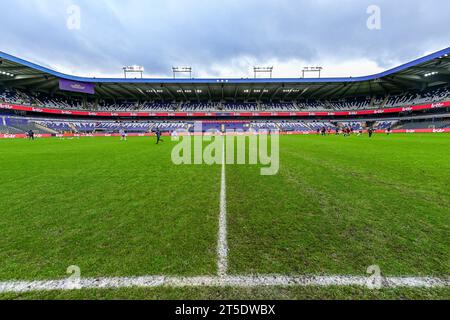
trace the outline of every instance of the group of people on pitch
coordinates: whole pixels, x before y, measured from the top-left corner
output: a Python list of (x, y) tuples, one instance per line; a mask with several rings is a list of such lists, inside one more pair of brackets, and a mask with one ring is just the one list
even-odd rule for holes
[[(154, 132), (157, 139), (156, 145), (157, 144), (164, 141), (161, 138), (162, 134), (161, 130), (158, 128), (155, 129), (150, 132)], [(127, 139), (127, 135), (126, 131), (122, 128), (119, 132), (121, 139), (121, 141), (126, 141)]]
[[(345, 127), (342, 129), (336, 126), (335, 131), (335, 135), (339, 135), (341, 131), (342, 132), (344, 137), (348, 137), (355, 133), (355, 130), (351, 127)], [(323, 127), (322, 129), (317, 129), (317, 134), (321, 134), (323, 136), (332, 134), (332, 129)], [(372, 137), (375, 132), (374, 128), (370, 126), (367, 130), (370, 139)], [(358, 131), (357, 135), (360, 136), (363, 134), (363, 130), (361, 127)], [(389, 127), (386, 131), (389, 136), (393, 130)]]

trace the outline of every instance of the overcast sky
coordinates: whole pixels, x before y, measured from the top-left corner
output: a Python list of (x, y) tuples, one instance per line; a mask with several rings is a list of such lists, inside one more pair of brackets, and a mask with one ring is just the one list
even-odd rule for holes
[[(303, 66), (324, 66), (324, 76), (358, 76), (376, 73), (424, 55), (450, 46), (450, 31), (448, 17), (450, 10), (450, 1), (444, 0), (219, 0), (0, 0), (1, 7), (0, 32), (0, 50), (69, 74), (88, 76), (122, 76), (121, 66), (137, 64), (145, 67), (147, 77), (171, 76), (171, 66), (193, 66), (195, 77), (252, 77), (252, 66), (274, 66), (274, 77), (298, 77)], [(380, 29), (376, 29), (378, 22), (375, 12), (367, 13), (368, 6), (376, 5), (380, 10)], [(369, 19), (372, 30), (366, 25)]]

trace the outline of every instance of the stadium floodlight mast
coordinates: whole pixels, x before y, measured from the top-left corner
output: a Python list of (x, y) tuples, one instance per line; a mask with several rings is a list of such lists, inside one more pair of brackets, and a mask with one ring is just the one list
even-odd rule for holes
[(0, 75), (6, 75), (4, 76), (14, 77), (14, 74), (8, 72), (2, 71), (0, 71)]
[(127, 74), (130, 73), (140, 73), (141, 80), (143, 78), (144, 68), (144, 67), (136, 65), (131, 65), (133, 66), (125, 66), (122, 68), (124, 72), (124, 77), (127, 78)]
[(189, 78), (192, 79), (192, 67), (172, 67), (173, 75), (174, 80), (178, 74), (189, 74)]
[(272, 78), (273, 72), (273, 66), (271, 67), (254, 67), (254, 78), (257, 78), (257, 74), (260, 73), (268, 73), (270, 74), (270, 78)]
[(423, 75), (426, 77), (430, 77), (438, 74), (440, 72), (435, 71), (434, 72), (430, 72)]
[(305, 74), (308, 73), (318, 73), (318, 77), (321, 78), (321, 73), (323, 69), (323, 67), (318, 66), (316, 67), (304, 67), (302, 71), (302, 78), (305, 78)]

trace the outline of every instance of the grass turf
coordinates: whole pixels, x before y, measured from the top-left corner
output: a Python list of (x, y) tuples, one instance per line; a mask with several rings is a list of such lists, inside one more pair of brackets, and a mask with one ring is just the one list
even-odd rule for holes
[(230, 265), (232, 273), (345, 274), (364, 275), (369, 265), (379, 265), (384, 275), (432, 275), (439, 276), (448, 275), (450, 253), (449, 249), (450, 219), (450, 140), (448, 135), (380, 135), (371, 140), (366, 137), (314, 136), (301, 137), (295, 136), (282, 137), (280, 145), (280, 173), (275, 176), (261, 177), (257, 167), (236, 165), (227, 167), (227, 184), (233, 186), (228, 193), (228, 206)]
[(75, 140), (42, 139), (33, 142), (22, 140), (0, 141), (0, 174), (2, 181), (0, 192), (0, 248), (0, 280), (21, 279), (46, 279), (66, 277), (66, 268), (71, 265), (80, 266), (82, 277), (158, 274), (187, 275), (214, 274), (216, 269), (217, 208), (219, 203), (220, 166), (190, 167), (173, 166), (170, 158), (171, 144), (155, 145), (153, 140), (143, 138), (122, 142), (111, 137)]
[[(227, 165), (227, 190), (230, 274), (262, 273), (299, 274), (364, 274), (368, 265), (379, 264), (384, 275), (448, 275), (449, 260), (450, 138), (448, 134), (376, 136), (372, 141), (365, 137), (281, 136), (281, 167), (278, 176), (265, 177), (259, 176), (259, 166)], [(68, 265), (79, 265), (82, 277), (157, 275), (202, 275), (216, 273), (216, 250), (219, 206), (220, 166), (174, 166), (169, 158), (174, 143), (167, 142), (157, 147), (150, 138), (130, 138), (128, 142), (121, 142), (114, 138), (88, 138), (77, 140), (40, 140), (33, 142), (22, 140), (0, 141), (0, 174), (2, 181), (0, 191), (0, 280), (19, 280), (65, 278)], [(355, 288), (233, 289), (161, 289), (87, 290), (71, 292), (4, 295), (0, 298), (90, 298), (181, 298), (192, 292), (194, 298), (243, 298), (260, 291), (263, 298), (355, 298), (401, 298), (404, 292), (410, 293), (408, 297), (448, 297), (448, 290), (386, 290), (384, 294), (376, 294)]]

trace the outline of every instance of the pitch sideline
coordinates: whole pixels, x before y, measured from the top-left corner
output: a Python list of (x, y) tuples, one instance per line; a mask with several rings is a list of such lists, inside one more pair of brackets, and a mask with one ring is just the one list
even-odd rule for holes
[[(349, 286), (368, 287), (368, 277), (358, 276), (293, 276), (271, 275), (260, 275), (258, 276), (215, 276), (181, 277), (150, 276), (136, 277), (94, 278), (79, 279), (74, 281), (69, 279), (36, 281), (18, 281), (0, 282), (0, 294), (11, 293), (22, 293), (38, 291), (69, 291), (85, 289), (115, 289), (135, 287), (138, 288), (146, 288), (169, 287), (175, 288), (188, 287), (236, 287), (247, 288), (273, 286), (292, 287), (302, 287), (315, 286), (319, 287), (342, 286)], [(428, 277), (383, 277), (381, 283), (380, 289), (397, 288), (442, 288), (450, 286), (449, 278), (445, 279)]]

